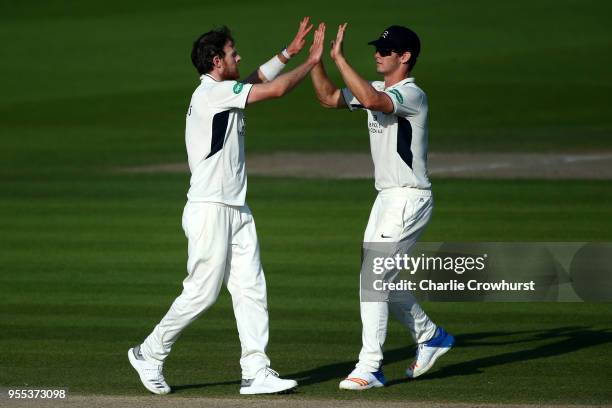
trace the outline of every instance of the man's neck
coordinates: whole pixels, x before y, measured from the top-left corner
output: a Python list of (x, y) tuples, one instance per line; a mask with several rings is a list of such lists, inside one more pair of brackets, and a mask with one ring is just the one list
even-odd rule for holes
[(409, 77), (410, 73), (411, 72), (403, 72), (398, 71), (391, 73), (384, 76), (385, 89), (386, 88), (387, 88), (394, 85), (403, 80)]

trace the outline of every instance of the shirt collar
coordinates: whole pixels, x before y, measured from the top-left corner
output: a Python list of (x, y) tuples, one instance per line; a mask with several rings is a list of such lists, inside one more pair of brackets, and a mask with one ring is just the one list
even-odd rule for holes
[(384, 89), (388, 89), (396, 87), (402, 85), (406, 83), (413, 83), (415, 82), (415, 78), (413, 77), (409, 77), (402, 80), (397, 83), (390, 86)]
[(211, 80), (215, 82), (220, 82), (211, 75), (207, 73), (200, 76), (201, 81), (208, 80), (210, 81)]

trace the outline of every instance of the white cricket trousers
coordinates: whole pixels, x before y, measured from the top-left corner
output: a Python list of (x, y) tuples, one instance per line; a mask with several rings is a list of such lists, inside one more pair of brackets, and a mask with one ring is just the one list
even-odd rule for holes
[[(364, 236), (364, 243), (373, 242), (381, 242), (398, 243), (402, 253), (409, 254), (431, 217), (433, 206), (431, 191), (404, 187), (387, 189), (380, 191), (372, 208)], [(415, 299), (410, 293), (406, 293), (400, 302), (361, 302), (360, 307), (362, 326), (362, 346), (357, 367), (373, 372), (381, 368), (383, 357), (383, 348), (387, 333), (388, 313), (390, 308), (395, 317), (407, 328), (416, 343), (421, 343), (430, 339), (435, 334), (436, 326), (425, 313)]]
[(141, 346), (144, 358), (160, 362), (164, 361), (183, 329), (214, 304), (224, 281), (231, 295), (241, 346), (241, 357), (240, 361), (243, 379), (252, 379), (260, 369), (269, 366), (270, 362), (265, 352), (269, 336), (269, 329), (265, 278), (260, 260), (259, 247), (253, 216), (247, 205), (239, 207), (207, 202), (198, 203), (188, 202), (183, 213), (182, 223), (188, 242), (187, 276), (183, 282), (183, 291), (175, 300), (166, 314)]

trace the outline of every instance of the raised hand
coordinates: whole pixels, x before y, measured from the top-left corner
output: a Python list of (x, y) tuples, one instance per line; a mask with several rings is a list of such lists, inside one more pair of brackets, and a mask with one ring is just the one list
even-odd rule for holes
[(287, 52), (292, 56), (293, 56), (299, 53), (305, 45), (306, 41), (305, 40), (306, 35), (310, 32), (313, 27), (313, 24), (310, 24), (310, 17), (307, 16), (302, 19), (299, 25), (298, 31), (295, 37), (291, 43), (287, 47)]
[(310, 48), (310, 53), (308, 61), (313, 64), (317, 65), (320, 61), (322, 56), (324, 45), (325, 28), (325, 23), (320, 23), (315, 33), (314, 37), (313, 42)]
[(339, 25), (337, 34), (336, 39), (331, 42), (331, 47), (330, 54), (331, 58), (335, 60), (337, 58), (343, 56), (343, 39), (345, 30), (347, 26), (347, 22), (343, 24)]

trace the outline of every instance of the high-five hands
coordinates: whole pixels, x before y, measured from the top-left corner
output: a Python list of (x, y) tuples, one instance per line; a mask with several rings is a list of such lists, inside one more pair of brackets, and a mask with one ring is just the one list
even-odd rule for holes
[(331, 47), (330, 54), (331, 58), (335, 60), (338, 58), (343, 56), (343, 41), (344, 33), (348, 23), (345, 23), (338, 26), (338, 30), (337, 34), (336, 39), (331, 42)]
[(313, 42), (310, 48), (310, 52), (308, 60), (311, 63), (315, 65), (319, 63), (321, 59), (323, 51), (324, 45), (325, 27), (325, 23), (320, 23), (316, 31), (315, 32)]
[(305, 39), (307, 35), (311, 30), (313, 28), (313, 24), (310, 23), (310, 17), (307, 16), (302, 19), (299, 25), (298, 31), (295, 37), (292, 41), (287, 47), (287, 51), (291, 57), (297, 54), (302, 50), (306, 43)]
[[(310, 21), (310, 17), (307, 16), (302, 19), (295, 37), (287, 47), (287, 52), (292, 56), (297, 54), (304, 48), (306, 41), (306, 37), (313, 27), (313, 25)], [(338, 26), (338, 30), (335, 40), (331, 41), (330, 57), (335, 60), (335, 59), (343, 56), (343, 43), (344, 33), (348, 23), (345, 23)], [(310, 49), (310, 54), (309, 58), (314, 58), (316, 53), (323, 50), (323, 43), (325, 31), (325, 23), (320, 23), (315, 33), (312, 45)], [(317, 62), (320, 61), (320, 55), (317, 59)]]

